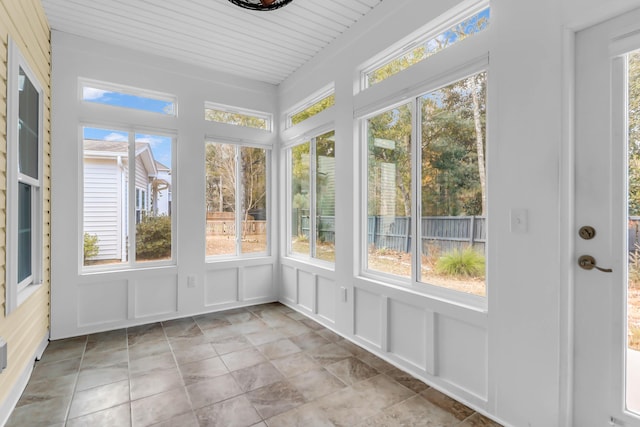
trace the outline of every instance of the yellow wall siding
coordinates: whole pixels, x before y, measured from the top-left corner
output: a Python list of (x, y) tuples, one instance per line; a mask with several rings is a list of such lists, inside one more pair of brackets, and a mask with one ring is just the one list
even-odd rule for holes
[[(8, 342), (8, 367), (0, 376), (0, 403), (6, 399), (27, 365), (33, 362), (32, 357), (38, 346), (46, 335), (49, 328), (50, 280), (50, 189), (51, 185), (50, 172), (50, 71), (51, 67), (50, 30), (40, 0), (0, 0), (0, 304), (0, 336)], [(43, 188), (43, 211), (44, 222), (43, 257), (44, 285), (26, 301), (7, 317), (5, 315), (6, 212), (7, 204), (16, 202), (6, 199), (6, 125), (7, 107), (6, 103), (7, 55), (7, 46), (9, 36), (15, 42), (45, 91), (44, 121)]]

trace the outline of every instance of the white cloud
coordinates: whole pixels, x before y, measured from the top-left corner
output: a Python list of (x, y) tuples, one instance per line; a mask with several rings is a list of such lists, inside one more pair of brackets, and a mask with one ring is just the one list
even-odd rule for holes
[(108, 141), (127, 142), (128, 138), (126, 134), (125, 134), (113, 132), (104, 137), (104, 140)]
[(86, 100), (94, 100), (102, 98), (109, 91), (88, 87), (84, 87), (83, 90), (83, 99)]
[(166, 137), (157, 136), (149, 135), (136, 135), (136, 142), (141, 143), (148, 143), (152, 147), (157, 147), (168, 146), (170, 143), (170, 138)]

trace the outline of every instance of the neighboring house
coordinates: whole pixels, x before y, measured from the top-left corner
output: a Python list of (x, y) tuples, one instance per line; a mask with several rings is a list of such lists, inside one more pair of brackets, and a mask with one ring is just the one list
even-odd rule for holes
[[(127, 257), (128, 192), (127, 187), (129, 173), (128, 150), (128, 142), (93, 140), (84, 140), (84, 232), (98, 237), (99, 254), (92, 260), (119, 260), (126, 261)], [(135, 222), (140, 222), (149, 211), (151, 206), (152, 183), (159, 175), (158, 166), (148, 143), (136, 143), (135, 156)], [(161, 173), (168, 176), (171, 171), (165, 170)], [(164, 199), (169, 199), (167, 185), (166, 192)]]

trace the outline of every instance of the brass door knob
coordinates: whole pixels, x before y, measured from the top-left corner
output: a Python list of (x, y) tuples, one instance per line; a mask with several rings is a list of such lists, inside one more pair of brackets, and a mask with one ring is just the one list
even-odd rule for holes
[(609, 268), (604, 268), (598, 267), (595, 258), (589, 255), (581, 255), (578, 260), (578, 264), (582, 269), (589, 270), (596, 269), (602, 272), (610, 273), (614, 271)]

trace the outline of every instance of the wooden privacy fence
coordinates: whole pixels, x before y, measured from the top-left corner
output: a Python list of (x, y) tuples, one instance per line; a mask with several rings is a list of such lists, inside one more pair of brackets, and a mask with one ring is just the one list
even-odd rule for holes
[[(426, 216), (421, 218), (421, 243), (423, 254), (428, 255), (432, 254), (437, 255), (455, 250), (461, 250), (467, 247), (472, 247), (480, 252), (484, 253), (486, 241), (486, 222), (484, 217), (476, 216)], [(398, 251), (409, 252), (411, 248), (411, 217), (369, 216), (368, 221), (368, 243), (378, 249), (383, 248)]]
[[(482, 216), (426, 216), (421, 218), (421, 237), (423, 254), (427, 255), (432, 254), (436, 255), (454, 250), (461, 250), (467, 247), (472, 247), (484, 254), (486, 242), (486, 219)], [(368, 216), (367, 223), (368, 244), (376, 249), (387, 249), (402, 252), (409, 252), (411, 248), (411, 218), (396, 216)], [(317, 221), (320, 241), (335, 243), (335, 216), (318, 216)], [(294, 234), (303, 235), (309, 238), (309, 217), (307, 212), (299, 212), (293, 218), (293, 226)]]
[(640, 216), (629, 216), (628, 221), (628, 252), (634, 252), (637, 248), (640, 252), (639, 246), (640, 248)]
[[(235, 220), (207, 220), (206, 229), (206, 233), (209, 235), (236, 235), (236, 225)], [(243, 235), (264, 235), (267, 231), (267, 226), (266, 221), (250, 220), (246, 221), (242, 221), (243, 231)]]

